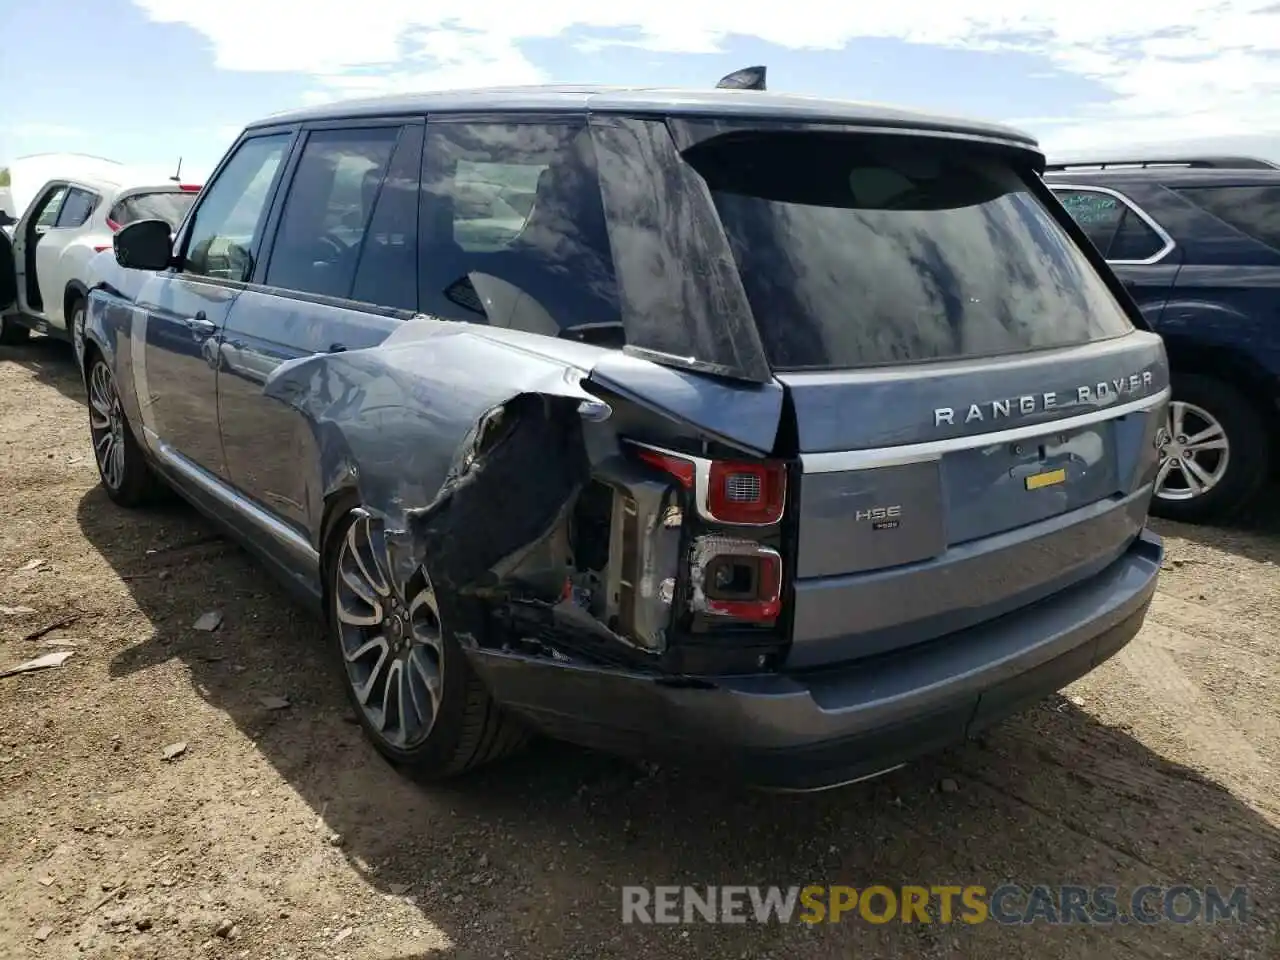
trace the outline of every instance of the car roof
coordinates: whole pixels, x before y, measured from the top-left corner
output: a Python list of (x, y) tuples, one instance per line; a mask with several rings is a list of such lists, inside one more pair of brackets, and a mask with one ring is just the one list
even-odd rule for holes
[(1047, 183), (1090, 183), (1100, 185), (1116, 185), (1136, 183), (1156, 183), (1187, 187), (1199, 185), (1280, 185), (1280, 169), (1259, 169), (1237, 168), (1210, 169), (1171, 166), (1123, 167), (1103, 169), (1081, 167), (1073, 169), (1048, 171), (1043, 175)]
[(251, 124), (248, 128), (303, 122), (412, 114), (486, 112), (583, 112), (755, 118), (798, 122), (818, 121), (936, 131), (994, 138), (1039, 151), (1038, 143), (1031, 135), (1002, 124), (918, 112), (889, 105), (829, 99), (754, 90), (545, 85), (412, 93), (318, 105), (278, 113)]

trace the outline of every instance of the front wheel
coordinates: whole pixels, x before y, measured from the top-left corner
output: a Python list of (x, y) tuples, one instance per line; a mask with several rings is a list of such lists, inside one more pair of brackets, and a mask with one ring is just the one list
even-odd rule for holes
[(1175, 376), (1173, 397), (1160, 441), (1160, 458), (1151, 510), (1154, 515), (1182, 522), (1201, 523), (1226, 521), (1248, 505), (1270, 473), (1271, 434), (1250, 401), (1222, 380), (1196, 375)]
[(453, 632), (470, 628), (460, 606), (435, 589), (424, 568), (402, 589), (391, 575), (381, 523), (361, 509), (351, 511), (335, 528), (328, 553), (328, 623), (341, 662), (347, 695), (366, 734), (383, 755), (407, 772), (428, 780), (442, 779), (492, 761), (518, 748), (526, 738), (524, 728), (495, 703), (471, 668)]
[(90, 369), (88, 379), (88, 403), (91, 439), (102, 485), (111, 499), (122, 506), (132, 507), (141, 505), (149, 499), (154, 483), (149, 466), (125, 416), (111, 370), (102, 357), (96, 357)]

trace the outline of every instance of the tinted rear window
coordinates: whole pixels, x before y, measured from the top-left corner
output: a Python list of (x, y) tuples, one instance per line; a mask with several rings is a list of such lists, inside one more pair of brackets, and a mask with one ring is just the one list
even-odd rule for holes
[(1254, 239), (1280, 251), (1280, 186), (1260, 186), (1192, 187), (1176, 189), (1179, 194), (1224, 222)]
[(723, 136), (693, 148), (686, 156), (707, 181), (727, 235), (769, 360), (776, 369), (841, 368), (998, 355), (1078, 344), (1119, 335), (1131, 330), (1130, 322), (1086, 258), (1009, 164), (992, 152), (883, 137), (779, 132)]
[(109, 214), (110, 219), (123, 226), (138, 220), (155, 219), (164, 220), (175, 228), (179, 225), (194, 202), (198, 194), (194, 192), (165, 191), (135, 194), (120, 200)]

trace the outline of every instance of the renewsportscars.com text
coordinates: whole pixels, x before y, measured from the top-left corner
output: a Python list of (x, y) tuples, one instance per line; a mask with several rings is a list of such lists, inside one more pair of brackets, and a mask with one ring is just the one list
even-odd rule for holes
[(825, 923), (848, 922), (883, 923), (1050, 924), (1125, 924), (1246, 922), (1248, 909), (1248, 888), (1236, 887), (1222, 893), (1217, 887), (1143, 885), (1125, 891), (1115, 886), (1035, 885), (1004, 884), (991, 889), (980, 885), (887, 886), (874, 885), (861, 888), (841, 885), (773, 886), (623, 886), (622, 891), (622, 918), (624, 923)]

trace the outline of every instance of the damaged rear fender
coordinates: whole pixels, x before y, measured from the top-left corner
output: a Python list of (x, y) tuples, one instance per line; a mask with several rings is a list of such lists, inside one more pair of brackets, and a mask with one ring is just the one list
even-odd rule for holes
[[(464, 594), (492, 588), (502, 571), (555, 532), (591, 473), (592, 456), (609, 456), (618, 449), (607, 422), (609, 408), (580, 385), (585, 371), (472, 334), (455, 324), (422, 322), (422, 336), (361, 350), (310, 356), (281, 365), (264, 384), (265, 394), (296, 409), (315, 440), (315, 464), (301, 464), (300, 488), (306, 498), (316, 548), (319, 552), (326, 504), (349, 491), (381, 526), (387, 551), (386, 564), (401, 591), (423, 566), (437, 587)], [(589, 442), (583, 427), (591, 427), (597, 438)]]

